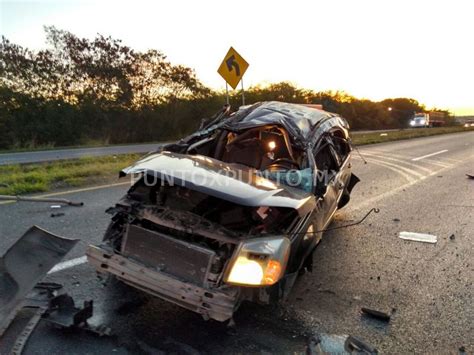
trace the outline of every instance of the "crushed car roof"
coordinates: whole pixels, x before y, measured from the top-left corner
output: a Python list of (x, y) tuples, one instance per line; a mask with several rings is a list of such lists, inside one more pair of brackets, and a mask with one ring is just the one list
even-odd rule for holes
[(338, 115), (314, 108), (307, 107), (303, 105), (273, 101), (268, 102), (264, 102), (241, 108), (235, 115), (235, 119), (231, 125), (241, 128), (271, 124), (277, 124), (288, 127), (296, 128), (300, 136), (307, 138), (314, 126), (324, 120)]

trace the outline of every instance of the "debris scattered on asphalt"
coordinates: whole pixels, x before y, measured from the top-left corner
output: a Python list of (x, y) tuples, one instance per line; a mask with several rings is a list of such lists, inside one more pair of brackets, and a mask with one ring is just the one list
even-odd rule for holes
[(0, 259), (0, 337), (7, 328), (18, 312), (23, 306), (25, 298), (34, 288), (37, 284), (76, 244), (78, 240), (65, 239), (54, 235), (36, 226), (32, 226)]
[(57, 327), (68, 330), (83, 330), (88, 331), (99, 336), (111, 335), (111, 329), (103, 325), (93, 326), (86, 321), (93, 316), (93, 301), (84, 301), (83, 308), (76, 307), (73, 298), (67, 294), (62, 294), (55, 297), (50, 300), (49, 307), (43, 316), (43, 319)]
[(364, 353), (371, 354), (378, 354), (378, 350), (360, 339), (353, 336), (349, 336), (346, 341), (346, 347), (352, 352), (350, 353), (355, 352), (359, 354), (361, 353), (364, 354)]
[(400, 219), (398, 218), (394, 218), (393, 221), (396, 222), (400, 222)]
[(388, 134), (386, 133), (381, 133), (380, 135), (381, 137), (388, 136)]
[(453, 234), (451, 234), (449, 238), (450, 240), (454, 240), (455, 239), (455, 235)]
[(51, 205), (50, 208), (53, 209), (60, 209), (61, 207), (61, 205)]
[(35, 287), (37, 289), (55, 291), (53, 290), (58, 290), (64, 287), (63, 286), (63, 285), (53, 282), (38, 282)]
[(389, 322), (391, 318), (391, 315), (385, 312), (383, 312), (376, 310), (364, 307), (361, 308), (362, 313), (373, 318), (375, 318), (382, 321)]
[(73, 298), (67, 294), (61, 294), (51, 299), (48, 311), (44, 316), (45, 320), (63, 328), (78, 327), (84, 325), (93, 314), (93, 301), (85, 301), (82, 309), (76, 307)]
[(30, 318), (26, 325), (21, 332), (20, 336), (17, 337), (11, 350), (11, 353), (15, 355), (21, 355), (25, 346), (33, 332), (39, 323), (44, 312), (44, 309), (40, 307), (35, 307), (33, 313)]
[(337, 354), (342, 354), (347, 355), (355, 353), (360, 354), (378, 354), (377, 349), (358, 338), (349, 335), (334, 335), (321, 333), (315, 335), (309, 339), (306, 351), (308, 355)]
[(403, 231), (399, 233), (399, 238), (406, 240), (422, 242), (429, 243), (436, 243), (437, 241), (437, 236), (433, 235), (420, 233), (408, 232)]
[(59, 213), (53, 213), (49, 216), (53, 218), (57, 217), (60, 217), (65, 215), (66, 214), (61, 212)]
[(474, 179), (474, 175), (472, 174), (466, 174), (466, 176), (470, 179)]
[[(38, 202), (44, 202), (64, 204), (66, 205), (80, 207), (84, 205), (84, 203), (82, 202), (76, 202), (65, 199), (59, 198), (49, 198), (33, 197), (13, 195), (0, 195), (0, 201), (15, 201)], [(62, 206), (60, 205), (54, 205), (50, 207), (53, 208), (59, 208)], [(52, 207), (54, 206), (60, 206), (58, 207)]]

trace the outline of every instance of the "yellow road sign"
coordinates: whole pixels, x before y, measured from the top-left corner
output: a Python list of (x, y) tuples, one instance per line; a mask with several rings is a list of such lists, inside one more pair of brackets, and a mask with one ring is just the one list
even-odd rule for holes
[(249, 65), (237, 51), (231, 46), (230, 48), (221, 64), (218, 69), (218, 72), (231, 87), (235, 89), (242, 78)]

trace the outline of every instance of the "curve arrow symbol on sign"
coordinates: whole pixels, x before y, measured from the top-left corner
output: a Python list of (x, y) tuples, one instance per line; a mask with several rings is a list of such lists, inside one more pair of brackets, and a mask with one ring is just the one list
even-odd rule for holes
[(240, 76), (240, 68), (238, 64), (235, 60), (235, 56), (233, 55), (226, 60), (226, 64), (229, 71), (232, 72), (233, 67), (234, 68), (237, 76)]

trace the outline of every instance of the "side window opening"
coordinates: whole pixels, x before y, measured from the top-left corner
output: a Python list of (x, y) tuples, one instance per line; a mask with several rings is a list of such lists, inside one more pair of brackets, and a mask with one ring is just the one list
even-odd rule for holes
[(344, 137), (341, 131), (338, 130), (332, 133), (332, 140), (335, 152), (338, 157), (339, 162), (339, 166), (343, 164), (351, 151), (350, 146), (346, 139)]
[(337, 156), (336, 151), (331, 139), (328, 136), (322, 139), (321, 143), (316, 146), (314, 153), (315, 160), (317, 169), (315, 193), (316, 195), (321, 196), (325, 194), (327, 186), (337, 173), (339, 171), (341, 163)]

